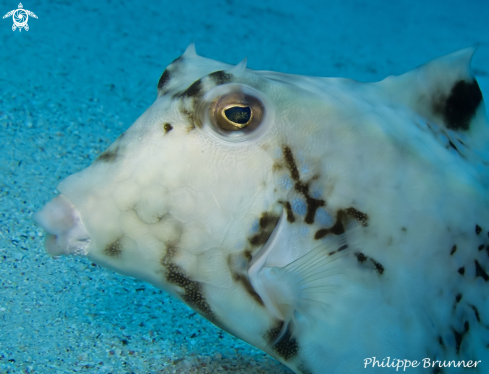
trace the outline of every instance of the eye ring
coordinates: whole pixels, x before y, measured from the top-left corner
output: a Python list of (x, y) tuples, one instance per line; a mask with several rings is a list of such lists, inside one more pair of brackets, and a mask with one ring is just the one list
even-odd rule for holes
[(217, 86), (208, 91), (201, 99), (197, 107), (197, 119), (203, 130), (215, 138), (227, 143), (240, 143), (258, 139), (262, 136), (272, 127), (274, 114), (273, 108), (268, 99), (262, 94), (253, 88), (246, 85), (235, 83), (230, 83)]

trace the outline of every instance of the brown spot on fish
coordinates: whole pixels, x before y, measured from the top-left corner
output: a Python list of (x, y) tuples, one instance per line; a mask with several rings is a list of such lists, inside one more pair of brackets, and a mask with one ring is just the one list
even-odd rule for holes
[[(325, 200), (312, 198), (309, 193), (309, 185), (305, 183), (300, 180), (300, 176), (294, 157), (291, 150), (289, 146), (283, 145), (283, 152), (286, 163), (291, 175), (292, 179), (296, 182), (294, 186), (296, 191), (301, 193), (305, 198), (307, 206), (307, 210), (304, 221), (307, 224), (313, 224), (316, 212), (318, 208), (326, 205)], [(315, 176), (316, 179), (319, 176)]]
[(292, 152), (288, 146), (284, 146), (283, 149), (284, 157), (287, 165), (290, 171), (292, 179), (295, 181), (298, 181), (300, 177), (299, 174)]
[(462, 297), (463, 297), (461, 293), (460, 293), (456, 295), (456, 300), (455, 304), (459, 303), (461, 301)]
[(118, 146), (116, 146), (112, 149), (108, 149), (99, 155), (95, 161), (100, 162), (104, 162), (109, 163), (114, 162), (117, 157), (118, 153)]
[(458, 246), (454, 245), (451, 250), (450, 253), (450, 255), (452, 255), (456, 252), (457, 248), (457, 247)]
[(481, 233), (482, 229), (478, 224), (476, 224), (475, 229), (476, 235), (479, 235)]
[(299, 349), (299, 345), (296, 339), (292, 335), (290, 328), (290, 323), (286, 327), (284, 332), (284, 321), (279, 321), (276, 327), (272, 328), (266, 332), (264, 337), (268, 343), (277, 354), (286, 361), (287, 361), (297, 356)]
[(442, 337), (440, 336), (438, 336), (438, 343), (443, 347), (444, 347), (444, 343)]
[(373, 264), (376, 271), (381, 275), (383, 274), (385, 270), (384, 266), (377, 261), (372, 258), (367, 256), (360, 252), (356, 252), (355, 255), (356, 256), (359, 263), (362, 264), (364, 264), (368, 259)]
[(242, 255), (229, 255), (227, 261), (228, 265), (232, 278), (235, 282), (239, 282), (253, 299), (259, 304), (263, 306), (264, 304), (261, 298), (258, 294), (254, 289), (249, 279), (247, 272), (249, 262), (252, 260), (252, 255), (249, 250), (245, 250)]
[(315, 234), (315, 239), (318, 240), (324, 237), (329, 234), (338, 235), (342, 235), (345, 231), (345, 230), (343, 222), (345, 221), (346, 217), (346, 212), (341, 209), (337, 211), (335, 224), (330, 228), (318, 230)]
[(170, 74), (168, 69), (165, 69), (158, 82), (157, 88), (160, 92), (162, 90), (169, 84), (170, 80)]
[(311, 198), (308, 194), (306, 195), (305, 193), (307, 208), (307, 212), (304, 221), (308, 224), (313, 224), (316, 212), (319, 207), (325, 206), (325, 202), (324, 200)]
[(119, 256), (122, 252), (122, 250), (121, 237), (113, 242), (107, 245), (104, 250), (104, 254), (111, 257), (115, 257)]
[(236, 274), (232, 274), (233, 278), (236, 282), (240, 282), (251, 297), (259, 304), (263, 306), (264, 304), (261, 298), (258, 294), (254, 289), (248, 277), (244, 275), (235, 273)]
[(201, 314), (212, 322), (216, 321), (216, 316), (212, 311), (203, 294), (201, 283), (190, 279), (184, 272), (181, 267), (171, 262), (172, 257), (176, 254), (176, 247), (169, 245), (166, 252), (165, 256), (162, 258), (161, 263), (166, 269), (166, 281), (183, 289), (183, 293), (180, 293), (180, 296), (185, 303)]
[(283, 169), (285, 167), (280, 163), (275, 162), (272, 166), (272, 170), (274, 171), (278, 171)]
[(208, 76), (216, 85), (220, 85), (232, 82), (233, 75), (228, 73), (224, 73), (226, 72), (222, 70), (218, 71), (216, 71), (212, 73)]
[(465, 158), (462, 153), (461, 153), (455, 145), (450, 139), (449, 142), (448, 146), (446, 146), (447, 149), (451, 148), (450, 147), (456, 151), (462, 158)]
[(371, 258), (370, 259), (371, 261), (374, 265), (378, 273), (381, 275), (384, 273), (384, 269), (385, 270), (383, 265)]
[(338, 235), (342, 235), (345, 231), (345, 225), (348, 221), (349, 217), (353, 218), (359, 221), (364, 227), (368, 226), (368, 215), (352, 207), (345, 209), (346, 210), (341, 209), (337, 211), (336, 218), (334, 225), (330, 228), (321, 229), (316, 232), (314, 238), (318, 240), (324, 237), (329, 234)]
[(286, 212), (287, 220), (290, 224), (291, 223), (295, 222), (295, 216), (294, 216), (290, 202), (286, 201), (288, 202), (281, 202), (284, 206)]
[(443, 117), (448, 129), (465, 131), (469, 130), (471, 120), (475, 114), (476, 111), (482, 101), (482, 94), (479, 85), (475, 79), (470, 82), (460, 80), (454, 84), (450, 93), (447, 98), (441, 96), (439, 101), (434, 103), (434, 111), (440, 113)]
[(260, 246), (265, 244), (269, 238), (279, 219), (278, 215), (274, 215), (267, 212), (264, 212), (260, 218), (259, 223), (259, 228), (258, 233), (254, 235), (248, 239), (251, 245), (256, 246)]
[(481, 322), (480, 315), (478, 309), (473, 305), (469, 305), (473, 310), (475, 314), (476, 318), (479, 323)]
[(252, 255), (251, 251), (247, 250), (246, 249), (243, 253), (244, 257), (249, 261), (253, 260), (252, 259)]
[(165, 132), (165, 134), (166, 134), (172, 130), (173, 128), (173, 126), (171, 124), (167, 123), (165, 123), (163, 127)]
[(176, 97), (186, 98), (190, 98), (199, 99), (203, 94), (202, 82), (200, 78), (199, 80), (197, 80), (193, 83), (183, 92), (179, 94), (176, 94)]
[(188, 126), (187, 128), (187, 132), (189, 132), (195, 129), (196, 126), (194, 113), (190, 111), (185, 108), (181, 108), (180, 111), (181, 113), (187, 117), (190, 124), (189, 128)]
[(368, 225), (368, 215), (362, 212), (361, 212), (356, 209), (352, 207), (346, 209), (346, 214), (355, 219), (361, 223), (363, 227), (367, 227)]
[(489, 276), (476, 259), (475, 262), (476, 273), (475, 278), (479, 277), (483, 278), (485, 282), (489, 281)]
[(465, 335), (469, 330), (469, 324), (467, 320), (464, 324), (464, 331), (460, 332), (459, 333), (456, 329), (452, 328), (452, 330), (454, 334), (456, 345), (456, 353), (459, 354), (462, 342)]
[(359, 253), (355, 253), (355, 254), (357, 258), (358, 262), (363, 263), (369, 258), (362, 253), (360, 251)]

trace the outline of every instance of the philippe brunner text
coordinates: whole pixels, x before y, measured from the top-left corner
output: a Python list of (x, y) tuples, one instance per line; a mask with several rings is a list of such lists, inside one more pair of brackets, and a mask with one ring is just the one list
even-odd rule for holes
[(370, 367), (389, 368), (395, 368), (397, 372), (401, 369), (405, 371), (410, 368), (447, 368), (451, 367), (458, 368), (475, 368), (482, 361), (471, 361), (473, 360), (465, 361), (464, 360), (458, 361), (453, 360), (449, 361), (432, 360), (429, 358), (425, 358), (419, 361), (415, 360), (399, 359), (392, 359), (389, 357), (380, 360), (374, 357), (364, 359), (364, 368)]

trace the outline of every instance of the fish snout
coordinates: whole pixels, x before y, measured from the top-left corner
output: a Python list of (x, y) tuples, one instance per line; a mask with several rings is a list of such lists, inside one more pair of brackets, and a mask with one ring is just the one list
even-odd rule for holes
[(34, 213), (32, 217), (35, 223), (42, 227), (46, 232), (44, 244), (47, 252), (53, 256), (68, 255), (72, 254), (77, 255), (87, 255), (91, 240), (84, 226), (79, 212), (66, 196), (60, 194), (49, 202), (39, 211)]

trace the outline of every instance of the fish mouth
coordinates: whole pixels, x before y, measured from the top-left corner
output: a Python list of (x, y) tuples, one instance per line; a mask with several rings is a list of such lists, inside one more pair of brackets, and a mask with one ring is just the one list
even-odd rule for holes
[(32, 218), (34, 222), (43, 228), (46, 233), (44, 243), (45, 248), (48, 253), (53, 256), (70, 255), (70, 254), (83, 256), (88, 254), (88, 248), (91, 242), (91, 239), (84, 226), (79, 212), (67, 197), (61, 194), (49, 201), (40, 211), (33, 214)]

